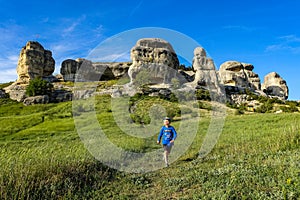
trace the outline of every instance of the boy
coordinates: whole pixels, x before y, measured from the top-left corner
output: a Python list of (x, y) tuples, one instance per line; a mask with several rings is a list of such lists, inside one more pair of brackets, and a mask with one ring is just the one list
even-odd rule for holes
[(170, 166), (169, 165), (168, 161), (168, 157), (170, 153), (171, 149), (174, 144), (174, 140), (176, 139), (177, 135), (175, 128), (172, 126), (170, 126), (170, 118), (166, 117), (164, 120), (164, 125), (161, 129), (157, 140), (157, 144), (160, 144), (162, 137), (162, 143), (164, 150), (164, 160), (166, 164), (166, 167)]

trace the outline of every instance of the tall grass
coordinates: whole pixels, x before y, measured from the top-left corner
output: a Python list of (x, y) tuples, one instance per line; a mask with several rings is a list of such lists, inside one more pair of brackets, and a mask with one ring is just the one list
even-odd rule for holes
[[(120, 172), (105, 166), (91, 156), (84, 146), (76, 132), (72, 116), (71, 102), (26, 107), (18, 103), (12, 102), (0, 104), (0, 199), (300, 199), (300, 157), (299, 151), (300, 129), (299, 125), (300, 119), (300, 113), (286, 114), (259, 114), (235, 116), (230, 114), (226, 119), (225, 126), (216, 146), (210, 154), (204, 158), (198, 158), (198, 153), (210, 122), (209, 114), (201, 115), (198, 132), (194, 141), (187, 152), (168, 168), (144, 174), (133, 174)], [(128, 136), (119, 129), (116, 124), (109, 106), (110, 98), (105, 96), (99, 98), (96, 103), (97, 117), (108, 138), (117, 145), (127, 150), (138, 152), (144, 152), (159, 148), (155, 143), (157, 136), (145, 139)], [(176, 121), (172, 124), (177, 127), (181, 121)]]

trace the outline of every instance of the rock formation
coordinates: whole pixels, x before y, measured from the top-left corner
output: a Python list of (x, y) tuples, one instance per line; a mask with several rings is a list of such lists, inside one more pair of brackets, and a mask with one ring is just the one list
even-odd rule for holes
[(4, 91), (0, 89), (0, 100), (2, 98), (6, 98), (7, 96), (5, 92), (6, 91)]
[(18, 59), (17, 73), (18, 75), (17, 84), (28, 84), (30, 80), (35, 78), (38, 77), (43, 78), (47, 78), (51, 77), (55, 67), (55, 61), (52, 56), (52, 52), (48, 50), (45, 50), (41, 44), (37, 42), (29, 41), (22, 49), (20, 53), (19, 60)]
[[(5, 93), (9, 93), (10, 98), (21, 102), (22, 101), (27, 105), (38, 103), (57, 102), (72, 100), (76, 95), (87, 97), (94, 94), (92, 90), (76, 94), (72, 93), (72, 88), (67, 88), (57, 81), (103, 81), (120, 78), (124, 76), (129, 76), (131, 82), (120, 89), (110, 88), (109, 93), (113, 96), (119, 96), (123, 94), (132, 95), (138, 90), (132, 89), (131, 86), (136, 86), (149, 85), (149, 87), (144, 88), (140, 86), (139, 90), (148, 89), (142, 92), (147, 95), (170, 97), (173, 89), (180, 93), (192, 91), (199, 89), (209, 90), (213, 96), (218, 96), (223, 98), (225, 93), (228, 100), (234, 103), (241, 104), (248, 99), (249, 90), (258, 95), (277, 97), (283, 100), (288, 99), (288, 88), (286, 82), (277, 73), (273, 72), (267, 75), (262, 86), (261, 85), (259, 76), (253, 72), (253, 65), (236, 61), (228, 61), (222, 64), (218, 72), (212, 59), (207, 57), (206, 51), (200, 47), (194, 48), (193, 67), (194, 71), (179, 70), (179, 60), (171, 44), (162, 39), (156, 38), (145, 38), (139, 40), (131, 50), (131, 55), (132, 62), (94, 62), (84, 59), (68, 59), (62, 62), (60, 71), (62, 75), (53, 76), (55, 63), (51, 51), (45, 50), (40, 43), (29, 41), (21, 50), (17, 68), (18, 80), (14, 83), (4, 89)], [(56, 81), (56, 84), (53, 92), (46, 97), (27, 98), (25, 91), (29, 81), (38, 77), (52, 82)], [(5, 98), (6, 95), (0, 89), (0, 98)]]
[(179, 61), (175, 52), (171, 44), (164, 40), (157, 38), (144, 38), (146, 39), (141, 39), (137, 41), (136, 45), (131, 49), (131, 58), (133, 63), (129, 69), (128, 74), (131, 80), (131, 84), (135, 84), (140, 81), (138, 75), (144, 73), (143, 77), (144, 76), (148, 78), (147, 83), (152, 84), (160, 84), (162, 83), (167, 84), (171, 83), (172, 78), (176, 78), (177, 70), (179, 65)]
[(216, 88), (219, 92), (219, 81), (217, 76), (216, 69), (214, 63), (212, 59), (207, 57), (206, 52), (202, 47), (196, 47), (194, 51), (193, 64), (193, 68), (195, 71), (195, 80), (194, 78), (193, 84), (197, 87), (199, 86), (206, 87), (210, 90), (216, 90)]
[(119, 78), (127, 74), (129, 67), (132, 64), (128, 62), (121, 63), (123, 62), (116, 62), (112, 63), (104, 62), (96, 62), (94, 63), (88, 60), (84, 59), (78, 59), (74, 60), (70, 59), (68, 59), (64, 61), (63, 60), (60, 71), (65, 81), (90, 81), (109, 80)]
[(235, 61), (227, 61), (221, 65), (219, 70), (219, 74), (221, 81), (221, 83), (228, 86), (232, 86), (250, 89), (253, 90), (260, 90), (261, 88), (260, 80), (259, 76), (255, 73), (253, 71), (254, 68), (252, 64), (243, 63)]
[(27, 106), (29, 105), (40, 104), (45, 104), (49, 103), (49, 96), (47, 95), (40, 95), (42, 96), (27, 97), (28, 98), (24, 99), (23, 104)]
[(272, 72), (270, 73), (264, 77), (264, 82), (262, 85), (262, 89), (267, 95), (279, 97), (281, 99), (285, 100), (288, 98), (288, 94), (289, 92), (288, 87), (286, 81), (281, 78), (279, 74), (275, 72)]

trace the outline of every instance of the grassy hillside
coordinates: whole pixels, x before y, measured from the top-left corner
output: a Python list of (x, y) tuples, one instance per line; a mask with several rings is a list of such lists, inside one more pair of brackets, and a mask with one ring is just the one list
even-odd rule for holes
[[(68, 102), (56, 104), (38, 105), (28, 107), (7, 99), (2, 99), (0, 103), (0, 199), (300, 199), (300, 113), (236, 115), (227, 116), (223, 131), (214, 150), (206, 157), (202, 159), (197, 159), (197, 154), (200, 148), (202, 139), (206, 132), (210, 122), (208, 111), (201, 111), (201, 118), (197, 135), (189, 150), (177, 161), (167, 168), (144, 174), (134, 174), (122, 172), (106, 167), (92, 157), (84, 146), (75, 130), (72, 111), (72, 103)], [(123, 134), (120, 129), (109, 130), (115, 124), (109, 104), (110, 98), (106, 96), (97, 98), (97, 116), (103, 128), (107, 130), (107, 135), (111, 141), (128, 150), (140, 152), (157, 148), (155, 137), (145, 140), (137, 139)], [(174, 121), (174, 127), (178, 125), (181, 121)]]

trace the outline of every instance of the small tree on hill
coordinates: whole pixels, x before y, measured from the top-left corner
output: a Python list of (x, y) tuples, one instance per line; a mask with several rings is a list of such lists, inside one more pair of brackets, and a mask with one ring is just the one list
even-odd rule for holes
[(53, 89), (53, 85), (49, 82), (40, 78), (36, 78), (31, 80), (30, 80), (29, 84), (26, 89), (26, 94), (29, 96), (45, 95), (51, 93), (52, 89)]

